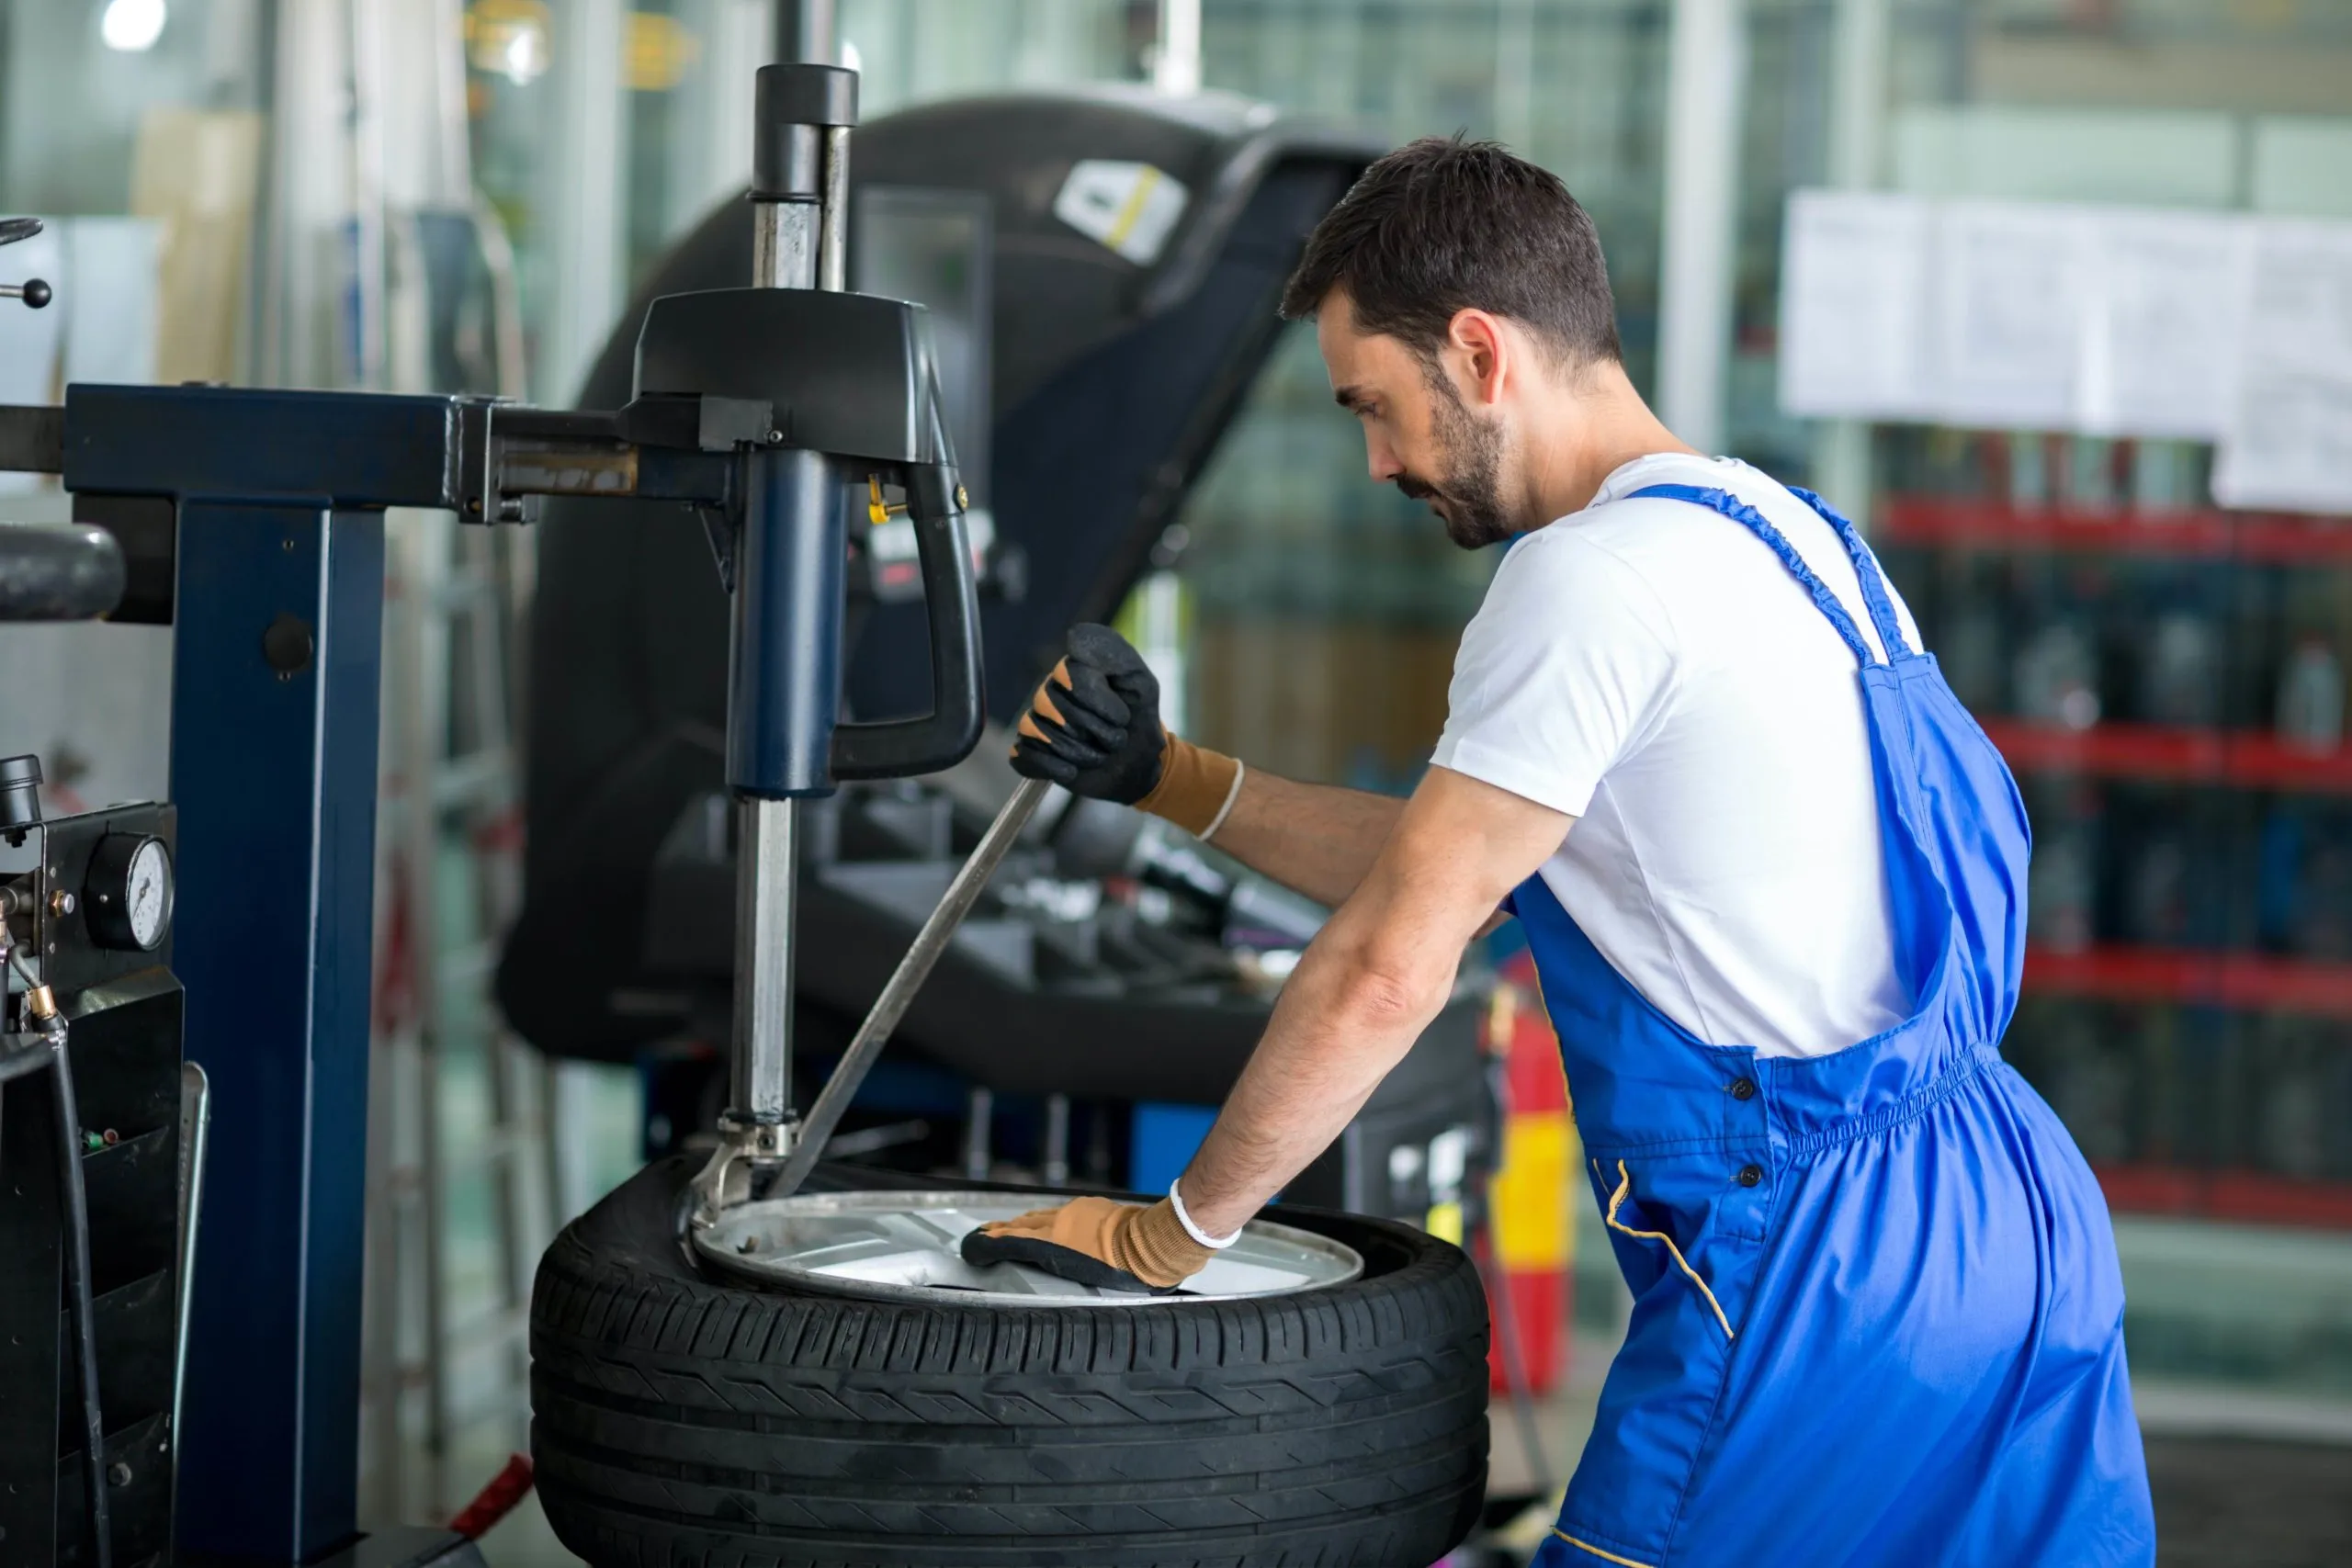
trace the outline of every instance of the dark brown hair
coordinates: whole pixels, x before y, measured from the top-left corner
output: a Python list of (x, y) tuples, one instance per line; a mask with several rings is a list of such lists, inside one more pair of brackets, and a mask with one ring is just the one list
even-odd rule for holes
[(1605, 263), (1595, 225), (1557, 176), (1493, 143), (1457, 137), (1419, 139), (1374, 162), (1314, 231), (1282, 297), (1281, 314), (1293, 321), (1311, 316), (1335, 288), (1347, 291), (1359, 331), (1394, 335), (1425, 358), (1433, 358), (1457, 311), (1474, 308), (1518, 321), (1552, 346), (1565, 367), (1623, 359)]

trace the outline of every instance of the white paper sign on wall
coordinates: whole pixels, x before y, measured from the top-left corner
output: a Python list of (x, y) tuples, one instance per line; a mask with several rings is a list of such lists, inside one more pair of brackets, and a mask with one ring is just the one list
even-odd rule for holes
[(2217, 454), (2212, 483), (2215, 498), (2225, 506), (2352, 513), (2352, 224), (2278, 220), (2256, 224), (2253, 270), (2229, 424)]
[(1057, 196), (1052, 210), (1058, 219), (1125, 259), (1144, 267), (1155, 264), (1188, 204), (1189, 193), (1183, 185), (1149, 163), (1084, 159), (1074, 165)]
[(1995, 428), (2055, 429), (2067, 427), (2073, 415), (2080, 344), (2087, 223), (2081, 209), (2059, 205), (1965, 201), (1939, 207), (1932, 288), (1939, 414), (1946, 423)]
[(2121, 209), (2100, 215), (2089, 229), (2082, 320), (2084, 337), (2076, 386), (2076, 426), (2088, 434), (2211, 441), (2223, 434), (2237, 367), (2252, 240), (2250, 226), (2222, 215)]
[(1923, 419), (1935, 412), (1928, 356), (1928, 286), (1934, 207), (1923, 197), (1808, 189), (1790, 197), (1781, 307), (1779, 399), (1785, 412), (1810, 416)]

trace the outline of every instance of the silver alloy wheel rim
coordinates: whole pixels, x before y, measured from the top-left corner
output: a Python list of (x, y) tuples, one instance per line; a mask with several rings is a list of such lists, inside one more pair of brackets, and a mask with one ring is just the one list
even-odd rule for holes
[(922, 1190), (809, 1194), (737, 1205), (693, 1235), (694, 1245), (706, 1259), (731, 1272), (762, 1282), (859, 1296), (1030, 1306), (1132, 1307), (1190, 1300), (1230, 1300), (1283, 1295), (1346, 1283), (1363, 1273), (1363, 1258), (1344, 1244), (1287, 1225), (1258, 1220), (1171, 1297), (1083, 1286), (1014, 1263), (976, 1269), (960, 1257), (961, 1237), (980, 1224), (1012, 1217), (1054, 1201), (1046, 1195), (991, 1191)]

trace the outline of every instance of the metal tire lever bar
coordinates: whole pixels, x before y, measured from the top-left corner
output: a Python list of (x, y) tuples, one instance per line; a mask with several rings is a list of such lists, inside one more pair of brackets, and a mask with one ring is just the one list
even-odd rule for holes
[(824, 1147), (889, 1037), (971, 908), (1052, 786), (1045, 781), (1023, 779), (994, 818), (901, 959), (801, 1125), (791, 1153), (774, 1180), (767, 1196), (780, 1199), (797, 1192), (823, 1155)]

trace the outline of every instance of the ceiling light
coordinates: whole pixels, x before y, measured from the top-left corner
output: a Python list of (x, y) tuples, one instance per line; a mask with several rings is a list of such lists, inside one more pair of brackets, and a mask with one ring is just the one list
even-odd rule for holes
[(106, 46), (118, 51), (135, 52), (149, 51), (158, 40), (166, 22), (166, 0), (108, 0), (100, 18), (101, 38)]

